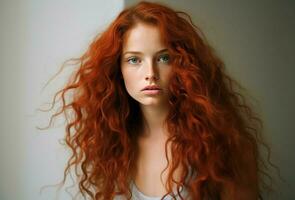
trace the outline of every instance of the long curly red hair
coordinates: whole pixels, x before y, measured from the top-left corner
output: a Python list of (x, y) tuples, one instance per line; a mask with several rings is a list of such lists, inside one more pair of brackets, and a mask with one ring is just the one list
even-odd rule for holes
[[(185, 12), (175, 11), (168, 7), (157, 3), (141, 2), (133, 6), (123, 10), (104, 32), (95, 38), (84, 55), (77, 59), (78, 69), (65, 87), (56, 93), (52, 105), (54, 106), (58, 97), (62, 100), (61, 110), (53, 115), (51, 119), (63, 113), (67, 119), (65, 143), (73, 150), (64, 172), (64, 183), (71, 167), (75, 167), (80, 192), (84, 197), (88, 195), (93, 199), (111, 199), (120, 194), (130, 198), (131, 194), (129, 186), (132, 176), (138, 150), (137, 145), (137, 136), (143, 125), (141, 111), (137, 102), (128, 95), (121, 76), (120, 65), (121, 51), (125, 33), (138, 23), (145, 23), (154, 25), (159, 28), (164, 42), (167, 46), (171, 57), (172, 73), (169, 85), (169, 102), (170, 110), (165, 121), (170, 136), (166, 143), (166, 153), (168, 142), (171, 142), (171, 153), (173, 157), (166, 186), (168, 193), (172, 193), (173, 183), (179, 187), (183, 185), (188, 189), (190, 197), (195, 200), (214, 199), (221, 199), (222, 195), (226, 195), (227, 199), (244, 199), (250, 191), (261, 200), (263, 188), (269, 188), (263, 177), (269, 177), (267, 163), (262, 157), (259, 148), (261, 143), (269, 152), (269, 147), (262, 141), (262, 122), (241, 93), (243, 89), (240, 85), (226, 74), (224, 64), (207, 42), (204, 35)], [(180, 181), (173, 180), (172, 176), (178, 165), (184, 166)], [(185, 180), (189, 173), (190, 168), (197, 172), (197, 176)], [(70, 92), (72, 98), (66, 100), (66, 94)], [(274, 165), (268, 160), (269, 165)]]

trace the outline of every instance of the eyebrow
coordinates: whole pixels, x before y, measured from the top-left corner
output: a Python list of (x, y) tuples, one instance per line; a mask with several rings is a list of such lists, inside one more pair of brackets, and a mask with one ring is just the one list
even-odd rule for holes
[[(129, 53), (130, 54), (144, 54), (142, 52), (134, 51), (128, 51), (124, 53), (122, 54), (124, 55)], [(168, 51), (167, 47), (166, 49), (163, 49), (155, 53), (157, 54), (167, 51)]]

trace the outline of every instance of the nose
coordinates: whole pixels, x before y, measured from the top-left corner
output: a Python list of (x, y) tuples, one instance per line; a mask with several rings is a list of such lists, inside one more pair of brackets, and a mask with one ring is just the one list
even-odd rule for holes
[(157, 81), (159, 79), (158, 76), (157, 68), (156, 67), (156, 63), (155, 65), (154, 61), (149, 61), (151, 62), (147, 62), (146, 67), (147, 71), (146, 72), (145, 80), (148, 81), (154, 81), (152, 80)]

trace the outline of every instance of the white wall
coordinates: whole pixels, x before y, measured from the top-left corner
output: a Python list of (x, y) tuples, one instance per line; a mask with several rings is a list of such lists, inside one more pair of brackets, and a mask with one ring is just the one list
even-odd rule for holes
[[(54, 81), (42, 92), (42, 88), (45, 84), (57, 71), (66, 59), (79, 56), (86, 50), (87, 46), (96, 34), (106, 26), (123, 8), (124, 0), (111, 0), (107, 1), (99, 0), (77, 1), (67, 0), (6, 0), (0, 2), (0, 61), (0, 83), (1, 87), (0, 100), (0, 109), (1, 113), (0, 120), (0, 200), (36, 200), (55, 199), (55, 188), (45, 189), (40, 196), (39, 191), (42, 186), (58, 183), (62, 178), (64, 168), (69, 154), (58, 142), (64, 135), (62, 126), (43, 131), (36, 130), (36, 126), (43, 126), (47, 125), (50, 115), (38, 112), (36, 108), (44, 108), (44, 104), (50, 101), (55, 91), (60, 88), (68, 76), (66, 71)], [(60, 199), (71, 199), (67, 194), (61, 192)]]

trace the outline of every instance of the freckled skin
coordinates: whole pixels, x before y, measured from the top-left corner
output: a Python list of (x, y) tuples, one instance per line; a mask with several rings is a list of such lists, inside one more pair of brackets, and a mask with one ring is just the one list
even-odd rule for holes
[[(122, 54), (121, 65), (121, 69), (126, 89), (130, 96), (143, 105), (148, 106), (159, 106), (167, 104), (167, 95), (168, 77), (171, 70), (171, 66), (169, 64), (169, 56), (168, 51), (159, 53), (156, 53), (161, 50), (166, 48), (162, 42), (160, 33), (157, 27), (155, 26), (140, 23), (128, 31), (124, 40)], [(159, 94), (155, 95), (147, 95), (141, 91), (144, 87), (150, 85), (156, 85), (160, 86), (162, 90)], [(129, 53), (125, 54), (125, 53), (130, 51), (142, 52), (139, 54)], [(158, 81), (150, 77), (154, 76), (158, 78)], [(147, 80), (147, 76), (149, 79)]]

